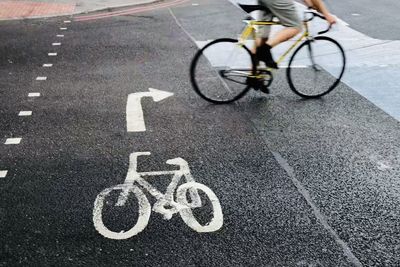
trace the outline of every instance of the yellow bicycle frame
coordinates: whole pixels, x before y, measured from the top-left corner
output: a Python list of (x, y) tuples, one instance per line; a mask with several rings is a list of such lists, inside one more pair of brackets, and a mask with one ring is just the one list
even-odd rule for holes
[[(256, 26), (265, 26), (282, 25), (278, 22), (272, 21), (255, 21), (252, 20), (247, 22), (247, 25), (243, 31), (240, 36), (239, 41), (240, 44), (244, 45), (246, 40), (249, 39), (250, 35), (254, 40), (256, 36), (255, 37)], [(288, 50), (280, 56), (278, 60), (277, 59), (277, 64), (281, 63), (288, 54), (304, 39), (310, 37), (308, 24), (307, 22), (303, 22), (305, 31), (302, 34)]]

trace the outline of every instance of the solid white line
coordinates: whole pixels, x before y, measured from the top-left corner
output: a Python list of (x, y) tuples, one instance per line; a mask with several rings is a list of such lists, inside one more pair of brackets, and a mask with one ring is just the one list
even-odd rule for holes
[(52, 43), (53, 46), (60, 46), (62, 44), (60, 43)]
[(52, 64), (43, 64), (43, 67), (52, 67), (54, 65)]
[(67, 28), (65, 27), (61, 27), (60, 30), (67, 30)]
[(5, 178), (8, 172), (7, 170), (0, 170), (0, 178)]
[(182, 25), (178, 20), (177, 18), (172, 11), (171, 8), (168, 8), (169, 12), (175, 21), (178, 26), (179, 27), (180, 27), (185, 34), (192, 40), (192, 42), (196, 44), (196, 40), (195, 39)]
[(39, 81), (44, 81), (48, 79), (46, 78), (48, 77), (40, 76), (35, 79)]
[(33, 93), (29, 93), (28, 96), (29, 97), (39, 97), (40, 95), (40, 93), (34, 92)]
[(7, 138), (5, 144), (7, 145), (16, 144), (20, 144), (20, 143), (22, 139), (23, 138)]
[(60, 38), (64, 37), (64, 35), (58, 34), (59, 35), (55, 35)]
[(57, 56), (57, 53), (48, 53), (48, 56)]
[(294, 169), (290, 166), (288, 162), (277, 152), (271, 152), (278, 163), (285, 171), (298, 191), (303, 197), (311, 208), (315, 216), (325, 229), (330, 233), (333, 238), (342, 249), (343, 253), (354, 266), (363, 266), (359, 260), (352, 252), (349, 246), (340, 237), (334, 229), (329, 225), (328, 221), (325, 216), (320, 210), (314, 202), (308, 191), (300, 181), (296, 177)]
[(32, 111), (20, 111), (18, 115), (19, 116), (31, 116), (32, 115)]

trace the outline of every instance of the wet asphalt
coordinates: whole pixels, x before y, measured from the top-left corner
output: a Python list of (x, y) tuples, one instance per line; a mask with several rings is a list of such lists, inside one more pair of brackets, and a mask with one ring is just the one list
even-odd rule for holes
[[(400, 123), (342, 83), (324, 99), (304, 101), (290, 91), (283, 70), (278, 71), (269, 96), (253, 91), (235, 104), (218, 106), (207, 103), (194, 93), (189, 82), (189, 64), (198, 47), (192, 40), (203, 41), (225, 36), (234, 38), (241, 28), (240, 19), (244, 14), (226, 0), (204, 1), (193, 7), (191, 1), (174, 8), (84, 22), (64, 23), (65, 18), (2, 22), (0, 26), (0, 170), (8, 170), (6, 177), (0, 179), (0, 266), (111, 266), (375, 266), (396, 266), (400, 264), (400, 181)], [(194, 179), (210, 188), (219, 199), (224, 217), (222, 229), (211, 233), (197, 233), (187, 226), (177, 213), (169, 221), (153, 211), (145, 231), (129, 239), (113, 240), (104, 237), (95, 230), (92, 215), (96, 196), (104, 189), (124, 182), (128, 169), (129, 155), (134, 152), (151, 152), (150, 156), (140, 157), (138, 163), (138, 171), (161, 171), (175, 169), (165, 162), (178, 156), (187, 161)], [(149, 97), (142, 99), (146, 132), (126, 132), (126, 103), (129, 94), (148, 91), (148, 87), (170, 92), (175, 95), (156, 103)], [(115, 232), (129, 229), (138, 216), (134, 197), (125, 207), (115, 207), (117, 193), (105, 202), (104, 223)], [(150, 183), (164, 193), (171, 177), (149, 178)], [(19, 145), (4, 145), (7, 138), (22, 137)], [(30, 117), (17, 116), (20, 110), (34, 111)], [(210, 216), (210, 202), (205, 202), (205, 217)], [(28, 98), (30, 92), (40, 92), (40, 97)], [(151, 204), (155, 202), (152, 195), (145, 193)], [(39, 76), (47, 76), (47, 81), (34, 80)], [(57, 52), (57, 57), (48, 57), (48, 52)], [(50, 68), (41, 67), (45, 63), (55, 64)], [(61, 46), (52, 46), (52, 42), (61, 42)]]

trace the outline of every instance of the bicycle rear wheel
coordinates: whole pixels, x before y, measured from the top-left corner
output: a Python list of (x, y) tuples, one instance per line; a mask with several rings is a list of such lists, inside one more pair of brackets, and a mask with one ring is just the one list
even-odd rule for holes
[(287, 70), (287, 78), (291, 89), (300, 96), (306, 98), (316, 98), (327, 94), (333, 90), (339, 83), (344, 73), (346, 62), (345, 54), (343, 49), (337, 41), (325, 36), (318, 36), (313, 39), (306, 41), (296, 49), (291, 58)]
[(244, 96), (250, 87), (247, 83), (248, 77), (254, 74), (256, 69), (254, 58), (248, 48), (234, 39), (222, 38), (210, 42), (197, 52), (194, 57), (191, 64), (190, 71), (191, 82), (196, 93), (206, 100), (213, 103), (220, 104), (233, 102)]
[[(146, 196), (141, 189), (136, 186), (127, 184), (120, 184), (103, 190), (102, 192), (98, 194), (94, 203), (93, 216), (93, 222), (96, 229), (100, 234), (107, 238), (119, 240), (126, 239), (136, 235), (145, 229), (148, 223), (150, 217), (151, 211), (151, 206)], [(104, 224), (103, 219), (103, 209), (107, 201), (107, 197), (114, 191), (121, 191), (121, 194), (126, 194), (126, 197), (130, 197), (130, 195), (134, 195), (136, 197), (138, 204), (138, 215), (137, 222), (127, 231), (112, 231)], [(125, 203), (119, 203), (119, 201), (114, 205), (116, 206), (125, 205)]]

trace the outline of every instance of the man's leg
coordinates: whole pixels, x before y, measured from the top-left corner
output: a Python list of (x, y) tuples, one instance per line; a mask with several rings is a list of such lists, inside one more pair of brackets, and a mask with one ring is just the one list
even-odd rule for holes
[(300, 29), (296, 27), (287, 27), (278, 32), (277, 34), (273, 36), (274, 37), (265, 42), (268, 45), (272, 48), (279, 44), (288, 40), (292, 38), (302, 31)]
[(273, 59), (270, 49), (281, 43), (290, 39), (299, 33), (302, 29), (302, 25), (301, 21), (298, 16), (296, 8), (293, 0), (259, 0), (259, 3), (264, 5), (268, 7), (271, 11), (273, 15), (277, 17), (281, 23), (285, 28), (272, 37), (267, 40), (260, 38), (256, 39), (257, 48), (256, 57), (265, 62), (268, 67), (277, 68), (277, 65)]
[(262, 37), (257, 37), (256, 40), (255, 45), (256, 43), (256, 47), (259, 47), (265, 44), (268, 40), (268, 38)]
[[(255, 45), (252, 51), (255, 55), (256, 54), (257, 48), (260, 47), (266, 43), (269, 37), (271, 29), (271, 26), (267, 25), (263, 26), (257, 26), (256, 35)], [(273, 15), (269, 12), (259, 12), (256, 19), (260, 21), (270, 21), (273, 19)], [(260, 5), (264, 5), (265, 7), (265, 4), (263, 0), (258, 0), (258, 4)]]

